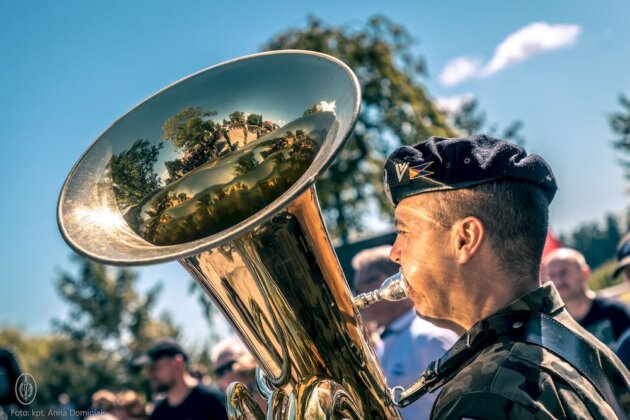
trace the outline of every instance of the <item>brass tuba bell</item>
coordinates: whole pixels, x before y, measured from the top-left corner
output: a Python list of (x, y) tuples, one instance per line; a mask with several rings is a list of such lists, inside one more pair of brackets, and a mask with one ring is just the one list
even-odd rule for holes
[[(368, 340), (320, 214), (314, 183), (336, 157), (353, 129), (360, 107), (360, 89), (354, 73), (339, 60), (319, 53), (303, 51), (280, 51), (243, 57), (200, 71), (162, 90), (121, 117), (94, 142), (75, 165), (63, 186), (58, 205), (58, 222), (65, 240), (75, 251), (97, 261), (115, 265), (143, 265), (178, 259), (217, 305), (259, 362), (261, 385), (268, 400), (268, 419), (327, 418), (375, 419), (400, 417), (389, 396), (386, 381)], [(231, 418), (265, 418), (246, 387), (234, 383), (227, 395), (227, 411)]]

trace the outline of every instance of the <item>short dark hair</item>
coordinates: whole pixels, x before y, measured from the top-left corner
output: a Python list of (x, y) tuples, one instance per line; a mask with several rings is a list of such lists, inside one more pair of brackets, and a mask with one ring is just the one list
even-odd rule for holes
[(469, 216), (477, 217), (485, 226), (491, 247), (495, 251), (501, 270), (506, 274), (520, 276), (538, 276), (539, 268), (548, 228), (548, 199), (541, 187), (529, 182), (506, 178), (502, 178), (464, 189), (430, 193), (433, 199), (432, 205), (428, 210), (437, 221), (447, 226), (452, 226), (456, 221)]

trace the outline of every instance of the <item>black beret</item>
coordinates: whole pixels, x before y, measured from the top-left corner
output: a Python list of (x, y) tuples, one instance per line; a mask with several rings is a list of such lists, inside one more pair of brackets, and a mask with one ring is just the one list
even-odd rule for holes
[(386, 161), (384, 185), (386, 194), (395, 207), (404, 198), (422, 193), (466, 188), (500, 178), (509, 178), (531, 182), (541, 187), (545, 192), (550, 203), (555, 195), (557, 188), (556, 180), (549, 165), (539, 155), (528, 155), (523, 148), (509, 142), (484, 135), (477, 135), (463, 138), (446, 138), (434, 137), (413, 146), (404, 146), (395, 150)]

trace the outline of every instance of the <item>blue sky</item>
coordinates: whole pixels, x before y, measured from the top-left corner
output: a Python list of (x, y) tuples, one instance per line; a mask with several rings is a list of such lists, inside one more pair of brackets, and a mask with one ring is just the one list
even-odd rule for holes
[[(265, 41), (288, 27), (304, 27), (308, 14), (315, 14), (328, 23), (360, 25), (370, 16), (381, 12), (407, 28), (419, 41), (413, 49), (428, 61), (429, 77), (424, 82), (433, 98), (476, 96), (491, 121), (503, 127), (516, 119), (523, 120), (528, 149), (544, 156), (554, 169), (561, 188), (550, 211), (553, 229), (564, 232), (580, 223), (601, 218), (607, 211), (620, 212), (628, 203), (621, 172), (609, 143), (612, 139), (605, 116), (618, 108), (615, 97), (623, 91), (630, 96), (630, 2), (611, 0), (597, 7), (593, 2), (408, 1), (228, 2), (192, 1), (25, 1), (0, 2), (0, 141), (5, 151), (0, 157), (4, 175), (0, 185), (8, 197), (0, 208), (2, 241), (0, 247), (0, 324), (19, 325), (34, 333), (49, 331), (51, 317), (64, 317), (66, 309), (54, 293), (53, 282), (57, 269), (69, 267), (69, 250), (58, 233), (55, 217), (56, 197), (69, 170), (88, 145), (119, 116), (152, 93), (186, 75), (222, 61), (258, 51)], [(447, 63), (462, 56), (486, 64), (506, 37), (536, 22), (577, 27), (579, 33), (563, 45), (530, 56), (487, 77), (473, 77), (453, 86), (445, 86), (439, 79)], [(187, 273), (173, 263), (141, 269), (143, 289), (161, 279), (165, 286), (159, 307), (169, 310), (184, 328), (189, 342), (203, 340), (206, 328), (198, 306), (187, 293)]]

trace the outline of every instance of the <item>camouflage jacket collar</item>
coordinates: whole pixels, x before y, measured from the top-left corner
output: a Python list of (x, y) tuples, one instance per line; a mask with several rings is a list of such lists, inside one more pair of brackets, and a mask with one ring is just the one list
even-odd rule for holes
[(505, 307), (495, 313), (498, 314), (506, 312), (521, 311), (528, 311), (544, 313), (548, 315), (552, 315), (558, 312), (564, 307), (564, 303), (552, 282), (546, 282), (540, 287), (534, 290), (514, 301)]

